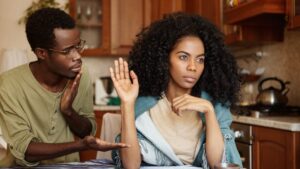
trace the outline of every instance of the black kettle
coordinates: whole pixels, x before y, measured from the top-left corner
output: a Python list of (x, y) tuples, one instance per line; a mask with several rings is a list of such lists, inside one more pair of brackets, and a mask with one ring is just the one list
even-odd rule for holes
[[(257, 104), (267, 106), (283, 106), (287, 104), (288, 100), (287, 96), (286, 95), (290, 89), (286, 88), (287, 83), (288, 84), (290, 84), (290, 81), (284, 82), (276, 77), (270, 77), (264, 79), (259, 83), (258, 88), (259, 93), (257, 96), (256, 100)], [(280, 89), (274, 88), (276, 87), (271, 86), (265, 89), (262, 87), (265, 82), (271, 80), (276, 81), (280, 83), (281, 86)]]

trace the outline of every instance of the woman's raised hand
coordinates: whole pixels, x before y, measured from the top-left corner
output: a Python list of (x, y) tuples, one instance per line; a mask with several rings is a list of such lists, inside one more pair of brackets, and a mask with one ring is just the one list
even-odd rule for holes
[(115, 60), (114, 63), (115, 68), (113, 69), (111, 66), (110, 71), (112, 80), (115, 88), (122, 102), (125, 102), (134, 103), (138, 95), (139, 88), (138, 79), (138, 78), (134, 72), (135, 71), (129, 71), (128, 67), (128, 63), (121, 58), (118, 59), (120, 60)]

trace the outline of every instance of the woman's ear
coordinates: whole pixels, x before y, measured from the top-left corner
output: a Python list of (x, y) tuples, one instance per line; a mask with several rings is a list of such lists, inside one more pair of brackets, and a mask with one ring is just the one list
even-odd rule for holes
[(34, 51), (34, 52), (38, 58), (38, 59), (43, 60), (45, 60), (48, 56), (48, 51), (45, 49), (40, 48), (36, 48)]

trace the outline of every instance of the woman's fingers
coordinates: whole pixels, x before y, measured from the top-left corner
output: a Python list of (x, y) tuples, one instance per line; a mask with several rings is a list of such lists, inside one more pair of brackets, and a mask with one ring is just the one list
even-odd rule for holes
[(113, 68), (111, 66), (110, 69), (111, 78), (114, 84), (116, 83), (116, 80)]
[(125, 79), (125, 80), (129, 79), (129, 75), (130, 77), (129, 72), (128, 63), (121, 58), (118, 58), (120, 59), (114, 61), (114, 71), (115, 79), (117, 80), (121, 80)]
[(130, 76), (134, 85), (138, 85), (138, 78), (136, 74), (135, 74), (133, 70), (130, 71)]
[(124, 63), (124, 69), (125, 79), (129, 79), (129, 71), (128, 64), (125, 60)]
[(120, 80), (120, 73), (119, 68), (119, 64), (118, 60), (116, 60), (114, 61), (115, 69), (115, 76), (116, 80)]
[(172, 107), (176, 109), (177, 109), (182, 105), (186, 103), (186, 101), (190, 100), (189, 99), (188, 95), (184, 95), (177, 97), (172, 100)]
[(125, 77), (124, 72), (125, 74), (124, 69), (124, 62), (122, 58), (119, 58), (119, 67), (120, 75), (120, 79), (124, 79)]
[(188, 99), (189, 95), (185, 94), (180, 96), (179, 96), (173, 99), (172, 102), (174, 104), (176, 104), (182, 102), (184, 100)]

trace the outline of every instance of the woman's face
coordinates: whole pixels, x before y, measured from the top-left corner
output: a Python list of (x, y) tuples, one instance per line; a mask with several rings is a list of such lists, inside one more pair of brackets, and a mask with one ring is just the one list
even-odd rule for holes
[(181, 90), (188, 90), (190, 91), (199, 79), (204, 69), (204, 63), (205, 55), (204, 46), (202, 40), (197, 37), (192, 36), (188, 36), (180, 39), (174, 47), (170, 54), (169, 59), (169, 68), (170, 76), (169, 87)]

